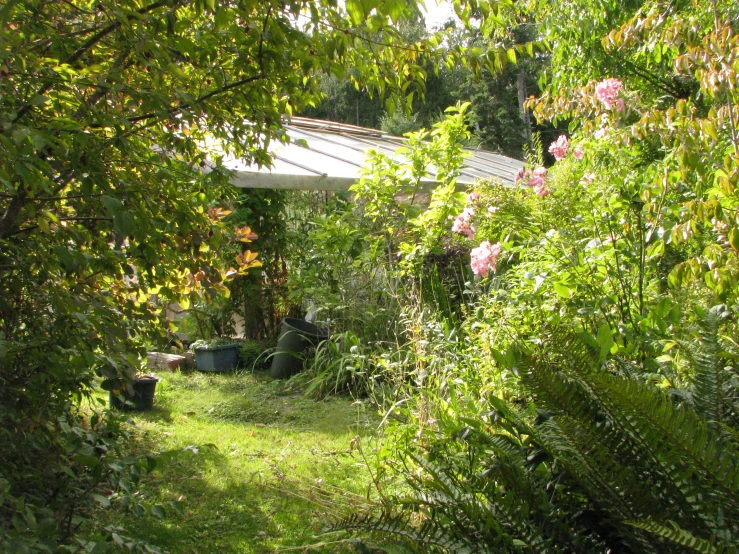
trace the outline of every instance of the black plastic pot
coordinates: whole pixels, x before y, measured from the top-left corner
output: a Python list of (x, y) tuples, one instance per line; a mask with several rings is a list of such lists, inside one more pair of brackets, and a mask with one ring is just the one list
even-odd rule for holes
[(311, 346), (315, 347), (322, 341), (327, 339), (328, 335), (317, 326), (307, 321), (293, 318), (284, 318), (275, 352), (273, 356), (270, 373), (274, 378), (285, 379), (299, 372), (303, 367), (303, 359), (301, 354)]
[(156, 386), (159, 380), (154, 377), (147, 377), (134, 379), (133, 386), (134, 393), (132, 397), (124, 390), (117, 393), (112, 390), (109, 393), (109, 401), (111, 408), (127, 411), (144, 411), (152, 409)]

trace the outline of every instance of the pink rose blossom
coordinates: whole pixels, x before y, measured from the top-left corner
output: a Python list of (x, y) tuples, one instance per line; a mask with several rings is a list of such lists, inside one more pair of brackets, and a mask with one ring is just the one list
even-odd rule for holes
[(499, 207), (493, 206), (488, 206), (487, 209), (488, 213), (493, 214), (499, 211)]
[(547, 168), (543, 167), (539, 167), (533, 171), (533, 175), (538, 176), (544, 178), (546, 178), (548, 172)]
[(546, 180), (543, 176), (537, 175), (533, 175), (529, 180), (527, 184), (527, 186), (532, 187), (537, 187), (544, 186), (546, 182)]
[(522, 167), (516, 172), (514, 180), (517, 183), (525, 179), (526, 175), (528, 172), (526, 168)]
[(557, 161), (562, 160), (566, 155), (568, 151), (569, 147), (569, 142), (567, 136), (561, 134), (556, 141), (549, 146), (549, 152), (552, 153)]
[[(617, 96), (620, 89), (623, 85), (622, 82), (615, 78), (611, 78), (600, 82), (596, 86), (595, 94), (597, 99), (604, 104), (605, 108), (609, 110), (617, 103)], [(621, 109), (623, 109), (623, 101), (621, 101)], [(618, 105), (616, 105), (618, 111), (622, 111), (618, 107)]]
[(476, 248), (472, 249), (471, 254), (471, 266), (474, 274), (486, 277), (491, 270), (495, 273), (498, 259), (501, 250), (500, 243), (491, 245), (489, 241), (484, 241)]
[(470, 204), (474, 203), (478, 200), (479, 196), (479, 193), (474, 192), (467, 194), (467, 203)]
[(579, 145), (574, 148), (573, 152), (573, 156), (576, 160), (581, 161), (584, 157), (584, 151), (583, 146)]
[(625, 106), (624, 100), (621, 98), (617, 98), (615, 106), (616, 106), (616, 110), (617, 112), (621, 112), (624, 110)]
[(542, 185), (538, 185), (534, 186), (534, 192), (538, 195), (542, 197), (546, 196), (550, 194), (550, 189), (546, 187), (545, 183), (540, 184)]
[(474, 209), (470, 208), (465, 208), (462, 213), (457, 216), (454, 221), (452, 227), (453, 232), (466, 235), (468, 239), (473, 240), (474, 238), (474, 230), (470, 224), (472, 216), (474, 215)]

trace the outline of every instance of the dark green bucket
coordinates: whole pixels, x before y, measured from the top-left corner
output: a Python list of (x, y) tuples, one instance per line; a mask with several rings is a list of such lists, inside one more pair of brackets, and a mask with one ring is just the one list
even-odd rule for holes
[(109, 393), (109, 403), (112, 408), (127, 411), (144, 411), (152, 409), (156, 386), (159, 380), (153, 377), (135, 379), (133, 383), (133, 396), (129, 396), (124, 392), (117, 394), (111, 390)]
[(274, 378), (285, 379), (299, 372), (303, 367), (304, 361), (301, 354), (311, 346), (315, 347), (322, 341), (327, 339), (328, 335), (321, 329), (308, 321), (292, 318), (284, 318), (275, 352), (273, 356), (270, 373)]

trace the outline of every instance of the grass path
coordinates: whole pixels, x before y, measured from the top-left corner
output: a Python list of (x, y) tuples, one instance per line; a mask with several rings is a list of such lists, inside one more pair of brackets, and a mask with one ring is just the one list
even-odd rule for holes
[(281, 482), (279, 476), (283, 474), (323, 488), (337, 487), (360, 494), (366, 491), (370, 477), (360, 455), (350, 447), (357, 436), (368, 441), (377, 422), (371, 407), (345, 398), (316, 402), (286, 390), (284, 383), (253, 374), (231, 375), (160, 373), (154, 411), (132, 416), (144, 442), (157, 450), (174, 450), (178, 453), (168, 458), (146, 479), (142, 492), (145, 502), (155, 503), (181, 499), (184, 508), (180, 514), (169, 509), (165, 518), (141, 517), (109, 510), (110, 523), (124, 526), (130, 535), (146, 540), (172, 554), (265, 553), (313, 542), (312, 536), (325, 518), (318, 507), (282, 490), (290, 486)]

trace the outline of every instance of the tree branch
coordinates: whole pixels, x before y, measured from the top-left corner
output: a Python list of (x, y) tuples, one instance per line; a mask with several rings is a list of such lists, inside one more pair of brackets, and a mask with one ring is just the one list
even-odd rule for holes
[[(103, 28), (85, 42), (69, 57), (65, 60), (60, 61), (60, 65), (66, 64), (69, 65), (73, 64), (77, 61), (91, 48), (112, 32), (117, 29), (122, 25), (122, 21), (118, 20)], [(159, 0), (136, 11), (137, 15), (142, 15), (168, 5), (170, 0)], [(29, 112), (34, 107), (30, 104), (24, 104), (18, 111), (15, 117), (11, 120), (11, 124), (17, 122)], [(53, 85), (50, 83), (46, 83), (39, 88), (35, 96), (43, 95), (51, 89)], [(126, 21), (134, 19), (135, 15), (128, 15)], [(181, 0), (175, 0), (176, 5)]]
[[(167, 116), (171, 117), (185, 109), (193, 107), (208, 100), (217, 95), (252, 82), (265, 78), (264, 73), (260, 73), (234, 82), (212, 91), (194, 100), (193, 102), (171, 107), (168, 111)], [(162, 112), (149, 112), (149, 113), (136, 116), (127, 119), (128, 122), (134, 123), (162, 116)]]

